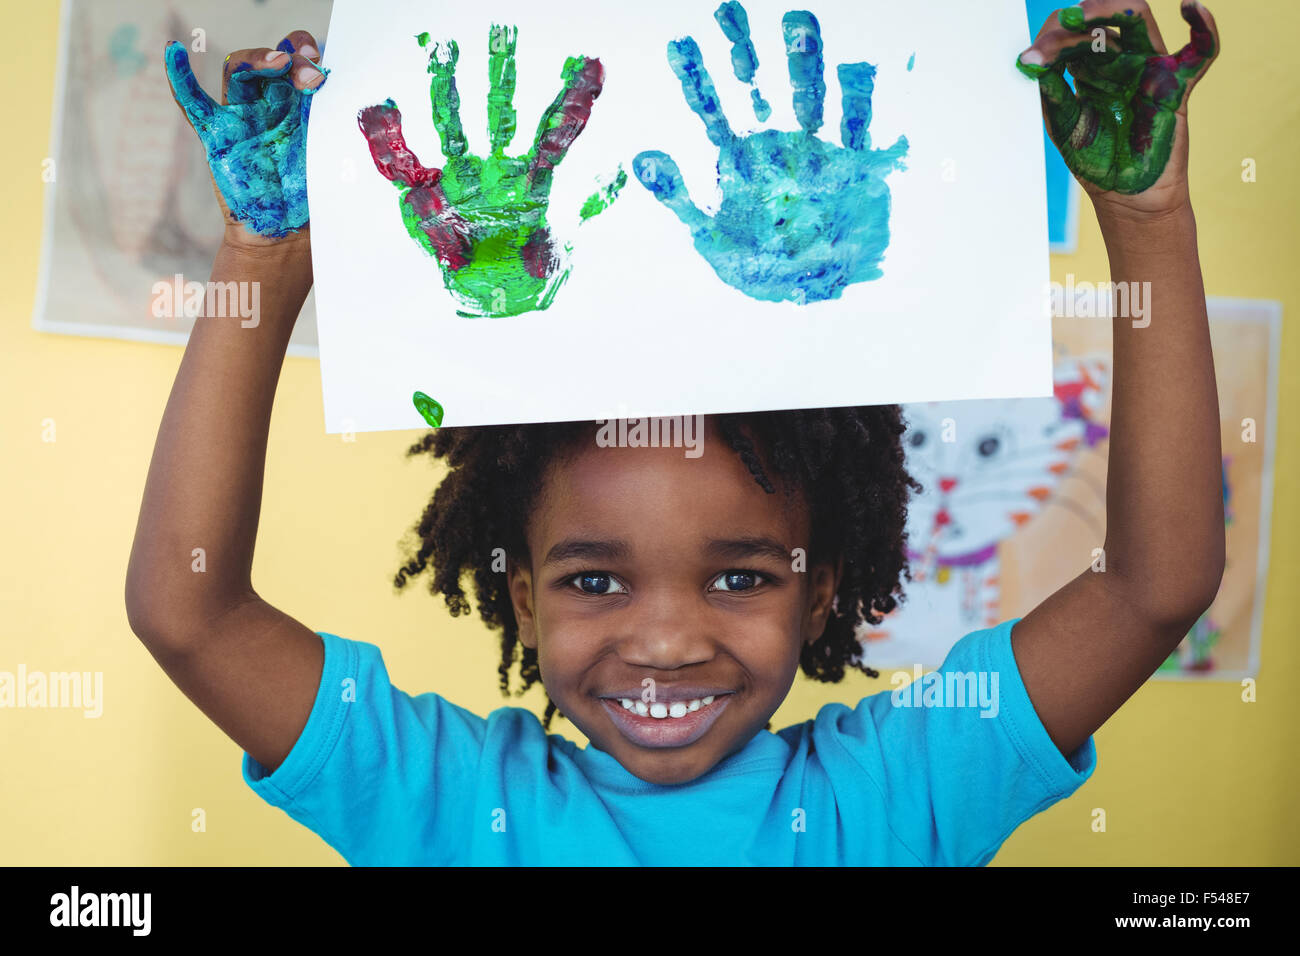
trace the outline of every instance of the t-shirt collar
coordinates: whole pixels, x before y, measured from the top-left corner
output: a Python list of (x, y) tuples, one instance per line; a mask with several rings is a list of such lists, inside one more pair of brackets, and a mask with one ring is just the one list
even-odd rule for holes
[(743, 748), (720, 761), (706, 773), (684, 784), (662, 785), (643, 780), (628, 770), (612, 755), (590, 744), (576, 752), (576, 760), (588, 779), (603, 786), (627, 790), (671, 790), (697, 787), (740, 770), (749, 770), (761, 765), (771, 765), (775, 770), (784, 767), (790, 755), (790, 746), (781, 737), (762, 729)]

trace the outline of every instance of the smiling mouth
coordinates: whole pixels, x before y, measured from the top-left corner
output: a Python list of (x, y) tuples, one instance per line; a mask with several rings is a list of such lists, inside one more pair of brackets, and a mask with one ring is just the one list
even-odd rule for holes
[(602, 698), (601, 703), (622, 735), (631, 742), (640, 746), (652, 748), (682, 747), (696, 742), (708, 731), (735, 695), (728, 693), (684, 701), (644, 703), (638, 699), (624, 698)]

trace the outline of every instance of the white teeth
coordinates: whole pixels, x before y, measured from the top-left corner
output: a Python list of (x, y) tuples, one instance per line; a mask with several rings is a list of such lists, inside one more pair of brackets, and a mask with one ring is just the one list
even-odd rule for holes
[(629, 698), (617, 698), (623, 708), (640, 716), (647, 716), (657, 719), (674, 718), (681, 718), (713, 703), (717, 697), (711, 695), (700, 699), (693, 699), (689, 701), (675, 701), (670, 704), (659, 702), (652, 702), (648, 704), (642, 701)]

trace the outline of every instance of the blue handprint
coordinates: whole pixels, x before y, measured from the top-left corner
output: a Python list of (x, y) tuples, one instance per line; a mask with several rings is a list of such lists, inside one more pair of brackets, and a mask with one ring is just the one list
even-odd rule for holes
[(256, 70), (240, 67), (228, 77), (225, 106), (218, 103), (204, 90), (193, 73), (185, 47), (176, 41), (166, 46), (165, 59), (168, 78), (177, 101), (202, 142), (215, 183), (233, 220), (244, 224), (250, 232), (277, 239), (306, 226), (309, 221), (305, 169), (306, 133), (312, 95), (321, 87), (298, 90), (289, 75), (295, 61), (288, 57), (282, 67)]
[[(880, 263), (889, 243), (890, 194), (885, 177), (901, 168), (909, 145), (903, 136), (891, 148), (872, 150), (869, 131), (876, 67), (866, 62), (839, 65), (837, 74), (843, 93), (842, 148), (818, 138), (826, 93), (822, 40), (818, 20), (808, 11), (790, 11), (782, 21), (795, 113), (802, 130), (790, 132), (768, 130), (738, 137), (726, 120), (697, 43), (690, 37), (668, 43), (668, 58), (691, 109), (703, 120), (709, 140), (719, 148), (718, 174), (723, 200), (715, 215), (709, 216), (691, 201), (676, 163), (665, 152), (645, 151), (636, 156), (633, 167), (642, 184), (690, 229), (695, 246), (723, 281), (758, 300), (805, 303), (839, 298), (846, 286), (881, 277)], [(725, 2), (714, 15), (731, 43), (733, 72), (741, 82), (749, 83), (756, 117), (764, 121), (771, 110), (752, 82), (758, 64), (745, 11), (739, 2)]]

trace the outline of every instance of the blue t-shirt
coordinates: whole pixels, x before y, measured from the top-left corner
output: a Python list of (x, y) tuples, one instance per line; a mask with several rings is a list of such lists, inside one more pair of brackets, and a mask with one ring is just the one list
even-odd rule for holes
[(482, 718), (433, 693), (410, 696), (391, 685), (379, 647), (325, 633), (321, 683), (307, 724), (285, 761), (273, 774), (245, 753), (243, 778), (265, 800), (315, 832), (354, 865), (984, 865), (1020, 823), (1075, 791), (1093, 772), (1097, 758), (1092, 737), (1066, 760), (1051, 741), (1027, 695), (1012, 652), (1012, 621), (971, 633), (954, 646), (940, 670), (907, 687), (868, 696), (853, 707), (827, 703), (815, 718), (774, 733), (764, 731), (701, 777), (679, 786), (642, 782), (607, 753), (546, 733), (531, 710), (505, 706)]

